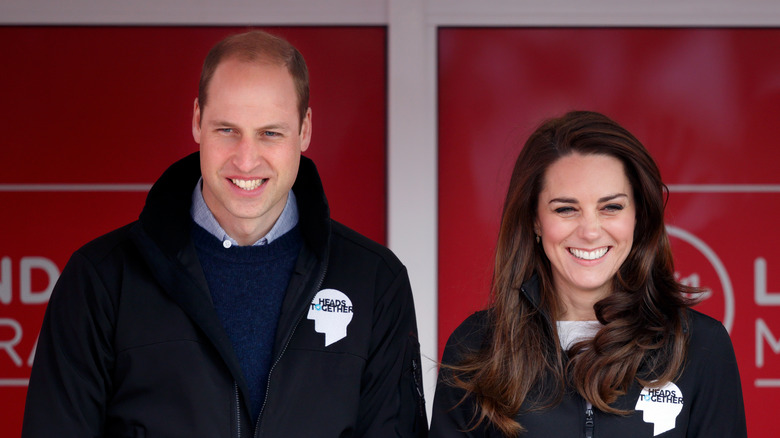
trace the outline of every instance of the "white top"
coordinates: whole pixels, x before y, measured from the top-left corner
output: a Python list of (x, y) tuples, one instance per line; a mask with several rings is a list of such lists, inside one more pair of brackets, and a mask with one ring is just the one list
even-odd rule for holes
[(599, 321), (593, 320), (595, 321), (556, 321), (557, 329), (560, 340), (561, 346), (563, 350), (569, 350), (575, 343), (593, 338), (598, 331), (602, 326)]

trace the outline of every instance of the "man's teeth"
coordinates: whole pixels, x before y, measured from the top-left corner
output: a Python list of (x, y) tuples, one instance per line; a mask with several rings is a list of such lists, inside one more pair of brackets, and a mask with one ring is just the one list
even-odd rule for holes
[(594, 260), (603, 257), (608, 251), (609, 247), (603, 247), (591, 251), (587, 251), (571, 248), (569, 250), (571, 254), (580, 259), (589, 260)]
[(249, 191), (257, 188), (261, 185), (267, 180), (263, 179), (254, 179), (250, 180), (234, 179), (230, 179), (234, 184), (242, 189)]

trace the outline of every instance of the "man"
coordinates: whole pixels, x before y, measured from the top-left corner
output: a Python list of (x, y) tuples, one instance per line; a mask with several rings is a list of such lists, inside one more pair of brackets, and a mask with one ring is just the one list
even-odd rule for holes
[(139, 220), (93, 241), (74, 253), (61, 275), (46, 312), (29, 385), (23, 428), (24, 437), (151, 436), (176, 437), (369, 437), (424, 436), (427, 430), (412, 295), (404, 266), (386, 249), (330, 219), (322, 186), (313, 163), (300, 155), (308, 148), (312, 132), (311, 111), (308, 107), (308, 74), (302, 55), (286, 41), (260, 31), (231, 36), (216, 45), (206, 57), (193, 113), (192, 131), (201, 151), (173, 164), (152, 187)]

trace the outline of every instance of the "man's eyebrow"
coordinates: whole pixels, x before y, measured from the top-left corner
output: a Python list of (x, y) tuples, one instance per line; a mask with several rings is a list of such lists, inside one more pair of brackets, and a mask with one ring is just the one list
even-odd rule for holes
[[(258, 127), (256, 131), (260, 132), (270, 130), (282, 130), (289, 129), (288, 123), (272, 123)], [(233, 128), (238, 126), (237, 124), (224, 120), (216, 119), (209, 122), (209, 126), (224, 127), (229, 127)]]
[(258, 131), (275, 130), (280, 130), (289, 129), (289, 128), (288, 124), (284, 123), (270, 123), (272, 124), (264, 125), (262, 126), (257, 129)]
[(212, 120), (209, 124), (213, 126), (229, 126), (231, 127), (236, 126), (236, 125), (230, 122), (223, 120)]

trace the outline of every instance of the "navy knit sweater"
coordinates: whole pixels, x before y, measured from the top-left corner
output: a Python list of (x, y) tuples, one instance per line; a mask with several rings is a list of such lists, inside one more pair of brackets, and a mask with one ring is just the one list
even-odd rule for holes
[(235, 246), (225, 249), (221, 241), (196, 224), (193, 228), (192, 235), (200, 262), (202, 266), (216, 311), (232, 343), (250, 392), (252, 416), (255, 424), (264, 400), (268, 376), (271, 365), (273, 345), (283, 299), (299, 252), (303, 244), (302, 236), (297, 226), (269, 244), (257, 246)]

